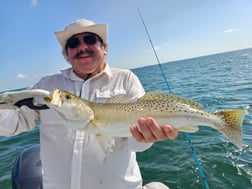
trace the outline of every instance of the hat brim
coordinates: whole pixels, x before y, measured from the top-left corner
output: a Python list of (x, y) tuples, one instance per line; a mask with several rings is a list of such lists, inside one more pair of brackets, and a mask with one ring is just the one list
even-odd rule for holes
[(56, 32), (55, 33), (58, 40), (62, 47), (62, 50), (66, 49), (65, 48), (66, 42), (70, 37), (79, 33), (89, 32), (97, 34), (100, 38), (101, 37), (104, 43), (107, 43), (107, 24), (96, 24), (94, 25), (89, 26), (85, 27), (82, 27), (74, 29), (64, 31)]

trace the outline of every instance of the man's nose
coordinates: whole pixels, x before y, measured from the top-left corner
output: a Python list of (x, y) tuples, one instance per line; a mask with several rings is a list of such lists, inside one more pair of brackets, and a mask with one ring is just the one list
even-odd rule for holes
[(88, 45), (82, 40), (81, 40), (79, 45), (78, 48), (80, 50), (84, 50), (88, 48)]

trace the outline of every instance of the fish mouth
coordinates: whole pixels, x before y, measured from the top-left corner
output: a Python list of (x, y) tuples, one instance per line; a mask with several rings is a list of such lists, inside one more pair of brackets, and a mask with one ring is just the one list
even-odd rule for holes
[(45, 97), (44, 100), (46, 103), (51, 103), (52, 99), (52, 98), (51, 94), (49, 97)]
[(63, 105), (63, 101), (61, 97), (61, 93), (59, 89), (54, 89), (52, 95), (51, 95), (48, 97), (44, 98), (45, 102), (50, 105), (58, 106), (59, 107)]

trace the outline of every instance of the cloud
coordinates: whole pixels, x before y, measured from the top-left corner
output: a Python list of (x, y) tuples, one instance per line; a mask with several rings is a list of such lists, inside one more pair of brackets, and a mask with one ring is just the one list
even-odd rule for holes
[(33, 6), (37, 6), (38, 4), (38, 0), (31, 0), (31, 5)]
[(16, 77), (19, 79), (26, 79), (27, 77), (27, 76), (21, 73), (18, 73)]
[(229, 33), (238, 32), (240, 30), (237, 28), (232, 28), (224, 30), (224, 33)]

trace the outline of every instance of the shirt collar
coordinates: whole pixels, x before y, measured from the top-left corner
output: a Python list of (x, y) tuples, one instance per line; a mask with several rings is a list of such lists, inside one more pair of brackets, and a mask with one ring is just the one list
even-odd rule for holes
[[(84, 80), (76, 75), (73, 70), (72, 68), (73, 67), (61, 70), (61, 72), (66, 79), (69, 79), (75, 81), (84, 81)], [(102, 75), (106, 75), (108, 78), (112, 77), (112, 73), (111, 69), (107, 63), (103, 71), (95, 76), (95, 77), (90, 78), (90, 79), (94, 78), (99, 77)]]

